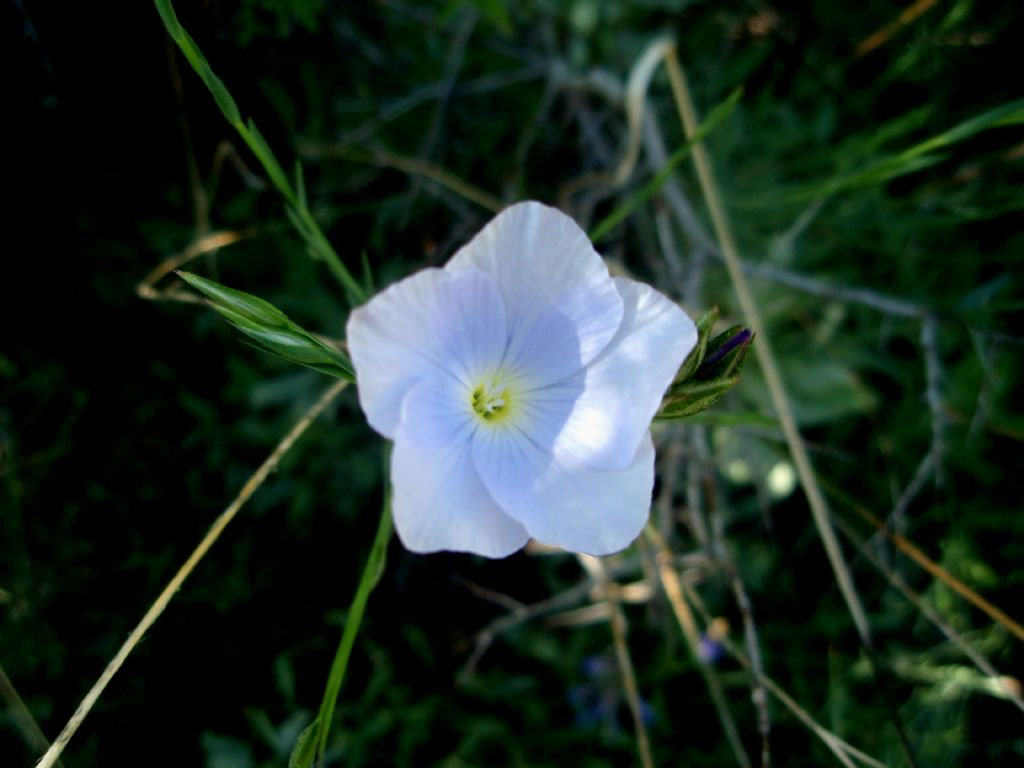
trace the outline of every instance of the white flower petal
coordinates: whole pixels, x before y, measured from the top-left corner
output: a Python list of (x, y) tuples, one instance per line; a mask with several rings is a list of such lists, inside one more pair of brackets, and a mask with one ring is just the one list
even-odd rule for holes
[(402, 400), (411, 387), (425, 375), (446, 374), (467, 382), (500, 364), (506, 347), (507, 325), (505, 310), (497, 287), (487, 275), (476, 269), (453, 271), (426, 269), (392, 285), (365, 305), (353, 311), (347, 325), (347, 341), (357, 376), (359, 401), (372, 427), (386, 437), (393, 438), (398, 425)]
[(538, 384), (554, 383), (575, 372), (595, 358), (614, 335), (622, 320), (622, 301), (609, 276), (607, 268), (584, 233), (572, 219), (555, 209), (536, 202), (525, 202), (506, 208), (450, 260), (445, 269), (453, 271), (475, 266), (494, 280), (502, 296), (509, 323), (509, 339), (506, 368), (525, 368)]
[(649, 287), (622, 279), (613, 281), (583, 232), (569, 217), (538, 203), (523, 203), (503, 211), (441, 270), (425, 270), (395, 285), (352, 314), (348, 327), (349, 344), (358, 379), (360, 402), (372, 426), (396, 442), (392, 459), (393, 509), (397, 533), (411, 551), (457, 550), (501, 558), (520, 548), (530, 536), (571, 550), (603, 555), (626, 547), (639, 533), (648, 516), (654, 480), (654, 451), (648, 426), (677, 369), (696, 342), (696, 328), (677, 306)]
[(391, 464), (393, 489), (392, 506), (396, 530), (405, 547), (414, 552), (426, 553), (444, 550), (470, 552), (493, 558), (504, 557), (523, 547), (529, 538), (524, 528), (501, 510), (482, 483), (472, 460), (471, 438), (476, 427), (459, 385), (448, 378), (426, 378), (411, 388), (403, 402), (403, 414), (397, 430)]
[[(685, 358), (697, 343), (696, 325), (676, 304), (649, 286), (624, 278), (615, 278), (614, 282), (624, 302), (625, 312), (621, 327), (599, 357), (583, 371), (558, 384), (529, 394), (530, 404), (536, 415), (531, 421), (537, 431), (531, 434), (537, 442), (550, 446), (558, 460), (567, 464), (614, 470), (623, 469), (631, 464), (638, 445), (645, 435), (667, 389)], [(570, 401), (571, 411), (566, 413)]]
[(474, 461), (487, 489), (509, 516), (521, 523), (534, 539), (569, 550), (596, 555), (610, 554), (625, 548), (638, 536), (649, 514), (654, 481), (654, 448), (649, 431), (642, 440), (631, 463), (625, 470), (611, 471), (565, 466), (517, 429), (477, 431), (473, 448)]

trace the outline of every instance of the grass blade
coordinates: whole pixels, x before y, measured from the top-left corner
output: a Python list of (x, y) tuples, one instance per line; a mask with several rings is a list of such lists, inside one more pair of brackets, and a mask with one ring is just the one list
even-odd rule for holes
[(367, 298), (362, 288), (345, 266), (321, 230), (306, 203), (304, 190), (301, 195), (295, 191), (277, 159), (252, 120), (243, 121), (238, 107), (226, 86), (215, 74), (196, 43), (181, 25), (169, 0), (153, 0), (167, 32), (205, 84), (226, 119), (237, 131), (244, 142), (258, 159), (274, 185), (287, 201), (292, 221), (312, 252), (324, 260), (345, 291), (347, 299), (353, 306), (363, 302)]

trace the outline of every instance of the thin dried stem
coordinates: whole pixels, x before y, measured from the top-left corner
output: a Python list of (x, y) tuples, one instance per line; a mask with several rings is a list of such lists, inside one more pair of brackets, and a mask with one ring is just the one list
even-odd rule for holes
[(235, 498), (214, 522), (210, 529), (150, 607), (80, 704), (55, 741), (37, 764), (37, 768), (50, 768), (55, 765), (61, 754), (109, 683), (149, 629), (156, 621), (196, 566), (200, 562), (241, 508), (276, 468), (283, 457), (312, 423), (343, 390), (349, 382), (339, 381), (333, 384), (299, 420), (246, 482)]
[(691, 456), (688, 466), (686, 496), (686, 514), (691, 531), (705, 553), (712, 558), (712, 545), (711, 534), (704, 516), (704, 506), (701, 499), (704, 476), (704, 467), (707, 451), (705, 428), (696, 424), (690, 430), (690, 450)]
[(456, 575), (454, 580), (462, 584), (471, 592), (478, 597), (484, 600), (500, 606), (513, 613), (526, 609), (528, 606), (520, 601), (512, 597), (501, 592), (484, 587), (466, 578)]
[(593, 187), (620, 188), (630, 179), (637, 164), (642, 140), (642, 130), (645, 114), (646, 94), (658, 64), (662, 61), (674, 45), (668, 39), (657, 39), (649, 45), (633, 65), (623, 94), (622, 105), (626, 113), (627, 123), (627, 134), (616, 170), (587, 173), (564, 184), (559, 194), (559, 202), (566, 208), (572, 197), (583, 190)]
[[(697, 432), (694, 437), (695, 459), (691, 467), (691, 473), (704, 480), (703, 505), (712, 521), (711, 554), (730, 582), (744, 624), (744, 639), (751, 664), (751, 700), (758, 714), (758, 728), (761, 738), (761, 765), (766, 768), (771, 764), (770, 736), (771, 730), (771, 720), (768, 709), (764, 683), (764, 673), (758, 633), (751, 600), (727, 545), (724, 534), (724, 520), (718, 505), (713, 472), (708, 472), (708, 450), (704, 434)], [(698, 504), (700, 498), (698, 489)]]
[[(916, 766), (916, 760), (896, 709), (881, 688), (870, 625), (830, 521), (829, 510), (808, 455), (807, 448), (798, 430), (786, 390), (757, 305), (748, 286), (739, 262), (739, 252), (732, 233), (706, 148), (699, 140), (693, 147), (693, 157), (698, 177), (729, 274), (747, 322), (758, 338), (755, 351), (799, 477), (810, 507), (815, 524), (862, 644), (875, 671), (874, 681), (896, 731), (905, 757), (911, 766)], [(665, 58), (673, 93), (686, 137), (691, 140), (696, 135), (699, 123), (683, 70), (673, 47)]]
[(926, 387), (925, 395), (931, 417), (932, 444), (931, 449), (935, 464), (936, 477), (941, 484), (944, 478), (943, 462), (945, 451), (945, 417), (943, 413), (941, 388), (943, 372), (941, 357), (938, 346), (938, 322), (934, 315), (929, 314), (922, 320), (921, 341), (925, 359)]
[(871, 52), (887, 43), (890, 39), (936, 4), (938, 0), (915, 0), (917, 1), (902, 9), (900, 13), (892, 20), (859, 43), (854, 50), (854, 58), (861, 58)]
[(1021, 682), (1002, 674), (958, 632), (944, 620), (941, 616), (923, 597), (910, 587), (898, 573), (872, 552), (870, 545), (854, 532), (851, 526), (840, 518), (834, 518), (835, 523), (842, 533), (858, 548), (868, 561), (886, 577), (892, 586), (899, 590), (915, 607), (929, 621), (973, 663), (981, 672), (989, 677), (1006, 698), (1012, 702), (1018, 709), (1024, 712), (1024, 699), (1021, 694)]
[(735, 598), (743, 620), (744, 628), (744, 639), (751, 664), (752, 677), (751, 682), (751, 699), (758, 714), (758, 727), (762, 742), (761, 755), (761, 765), (766, 768), (771, 765), (770, 735), (771, 731), (771, 721), (765, 689), (765, 677), (758, 633), (751, 600), (737, 568), (730, 558), (728, 562), (728, 569)]
[[(780, 268), (774, 265), (740, 260), (739, 265), (744, 273), (782, 284), (813, 295), (865, 306), (883, 314), (900, 317), (915, 318), (922, 317), (926, 311), (924, 307), (904, 299), (887, 295), (867, 288), (841, 285)], [(722, 255), (715, 250), (715, 255)]]
[(204, 303), (204, 300), (191, 293), (179, 291), (174, 288), (163, 291), (158, 290), (155, 286), (165, 276), (202, 255), (253, 237), (265, 230), (257, 227), (245, 228), (247, 229), (215, 232), (198, 238), (187, 246), (184, 250), (165, 259), (142, 280), (137, 287), (137, 294), (142, 298), (150, 300), (169, 300), (193, 303)]
[(737, 762), (743, 768), (751, 768), (750, 760), (744, 748), (717, 674), (714, 669), (704, 662), (699, 654), (700, 634), (692, 613), (683, 597), (680, 579), (672, 563), (672, 555), (664, 540), (649, 524), (645, 532), (648, 540), (655, 552), (655, 558), (662, 587), (685, 639), (692, 658), (704, 680), (723, 727), (727, 739)]
[[(863, 763), (874, 768), (887, 768), (884, 764), (852, 746), (818, 723), (783, 689), (771, 678), (765, 676), (764, 681), (769, 691), (806, 726), (831, 749), (836, 758), (845, 765), (852, 766), (850, 757), (854, 757)], [(727, 639), (724, 643), (730, 652), (742, 664), (747, 665), (745, 658)]]
[(899, 532), (902, 528), (902, 521), (910, 505), (923, 489), (935, 466), (935, 453), (928, 452), (923, 458), (910, 481), (897, 501), (890, 516), (894, 528)]
[[(684, 191), (676, 175), (671, 175), (666, 181), (661, 190), (661, 195), (675, 219), (692, 246), (694, 254), (702, 259), (709, 253), (718, 253), (718, 248), (710, 236)], [(644, 121), (644, 148), (648, 162), (650, 173), (655, 174), (669, 162), (669, 155), (660, 126), (651, 113), (651, 118)], [(693, 279), (688, 271), (686, 278), (688, 282)]]
[[(372, 118), (341, 136), (330, 144), (303, 141), (297, 142), (297, 148), (304, 159), (318, 160), (327, 157), (342, 157), (355, 146), (369, 141), (387, 125), (411, 111), (443, 96), (448, 88), (446, 82), (442, 80), (418, 88), (404, 96), (382, 103), (378, 100), (372, 103)], [(547, 74), (544, 68), (537, 66), (529, 66), (524, 69), (487, 75), (456, 84), (452, 92), (454, 98), (488, 93), (542, 78)]]
[[(848, 768), (854, 768), (851, 757), (875, 768), (886, 768), (883, 764), (848, 743), (821, 725), (780, 686), (770, 677), (764, 676), (763, 681), (767, 689), (831, 750), (835, 757)], [(691, 602), (702, 615), (703, 620), (709, 623), (711, 619), (698, 596), (692, 589), (681, 581), (673, 568), (664, 566), (661, 571), (665, 592), (685, 634), (697, 632), (696, 624), (689, 606)], [(726, 636), (719, 640), (729, 653), (746, 668), (751, 669), (750, 661)], [(671, 556), (664, 544), (660, 544), (659, 557)]]
[[(935, 464), (935, 455), (931, 452), (927, 452), (919, 464), (913, 476), (897, 500), (888, 518), (887, 523), (895, 532), (903, 534), (906, 529), (906, 512), (913, 501), (920, 493), (928, 479), (932, 475)], [(876, 531), (869, 544), (876, 543), (874, 539), (880, 539), (884, 536), (881, 531)], [(840, 523), (839, 519), (833, 516), (833, 522)]]
[[(421, 162), (429, 162), (436, 151), (452, 96), (459, 74), (463, 68), (466, 50), (476, 25), (478, 14), (471, 6), (463, 9), (460, 19), (448, 45), (448, 53), (442, 81), (442, 90), (438, 97), (433, 117), (423, 136), (417, 158)], [(406, 196), (406, 210), (402, 217), (401, 227), (406, 224), (413, 201), (419, 192), (423, 177), (413, 174), (409, 191)]]
[(602, 560), (588, 555), (579, 555), (580, 561), (602, 589), (610, 614), (613, 639), (617, 661), (621, 671), (627, 700), (633, 719), (638, 751), (643, 768), (654, 768), (649, 739), (643, 717), (636, 677), (626, 638), (627, 629), (625, 616), (622, 610), (618, 594), (619, 587), (611, 578)]
[(900, 534), (892, 532), (885, 523), (867, 509), (855, 501), (847, 499), (852, 509), (859, 515), (887, 537), (897, 548), (930, 574), (941, 581), (966, 600), (1016, 636), (1020, 640), (1024, 641), (1024, 627), (999, 608), (983, 597), (962, 581), (951, 574), (947, 570), (930, 558), (919, 548), (908, 539)]
[[(926, 308), (903, 298), (888, 295), (870, 288), (842, 285), (812, 277), (767, 263), (758, 263), (739, 258), (735, 259), (743, 273), (785, 285), (809, 294), (864, 306), (880, 313), (899, 317), (920, 318), (926, 314)], [(726, 261), (723, 252), (709, 235), (677, 179), (669, 177), (662, 190), (664, 199), (684, 233), (693, 245), (696, 257), (701, 258), (709, 254), (720, 260)], [(652, 119), (644, 122), (645, 140), (644, 144), (652, 171), (660, 169), (669, 159), (661, 131), (656, 121)], [(780, 238), (790, 244), (800, 237), (824, 204), (820, 201), (813, 201)]]
[[(495, 619), (477, 633), (473, 639), (474, 648), (473, 652), (460, 673), (460, 677), (464, 678), (474, 674), (479, 661), (498, 636), (520, 625), (543, 615), (565, 610), (582, 602), (594, 591), (593, 581), (588, 578), (544, 600), (528, 605), (520, 604), (510, 609), (508, 613)], [(626, 572), (626, 562), (610, 569), (613, 579)], [(519, 602), (506, 596), (500, 603), (511, 605)], [(493, 592), (488, 590), (489, 595), (480, 595), (486, 599), (493, 599)], [(460, 643), (460, 650), (467, 646), (469, 641)]]
[(474, 639), (474, 650), (460, 672), (460, 678), (466, 678), (473, 675), (483, 656), (499, 635), (534, 618), (563, 608), (575, 604), (585, 598), (591, 587), (591, 584), (580, 584), (543, 601), (517, 609), (505, 615), (500, 616), (478, 632)]
[(685, 448), (684, 442), (688, 434), (683, 424), (667, 424), (664, 434), (665, 439), (660, 442), (658, 474), (662, 481), (662, 486), (653, 508), (655, 524), (662, 536), (667, 539), (675, 527), (676, 520), (674, 500), (676, 496), (678, 479), (683, 476), (681, 470), (683, 464)]
[[(806, 446), (797, 428), (787, 393), (762, 320), (739, 263), (739, 255), (705, 148), (701, 141), (693, 146), (693, 157), (721, 250), (743, 312), (758, 340), (754, 347), (776, 411), (825, 549), (858, 632), (867, 646), (871, 644), (870, 627), (830, 522), (827, 504), (821, 491), (809, 459)], [(666, 59), (674, 95), (686, 136), (691, 138), (697, 132), (698, 122), (684, 74), (673, 49)]]
[[(409, 174), (419, 175), (451, 190), (482, 207), (493, 212), (500, 212), (506, 206), (501, 200), (481, 190), (437, 165), (419, 159), (406, 157), (383, 151), (373, 151), (367, 162), (384, 167), (391, 167)], [(356, 155), (352, 159), (359, 159)]]

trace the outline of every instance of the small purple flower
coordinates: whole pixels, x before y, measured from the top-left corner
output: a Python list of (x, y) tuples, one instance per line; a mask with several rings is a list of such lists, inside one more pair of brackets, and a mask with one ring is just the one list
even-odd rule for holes
[(721, 617), (716, 617), (709, 625), (706, 631), (701, 635), (697, 651), (698, 658), (705, 664), (712, 665), (722, 659), (726, 653), (725, 641), (729, 633), (729, 624), (727, 620)]
[[(576, 723), (583, 728), (603, 726), (613, 732), (620, 731), (620, 726), (617, 715), (623, 704), (622, 685), (621, 676), (617, 665), (613, 659), (606, 655), (587, 656), (582, 663), (582, 672), (587, 681), (571, 687), (567, 695), (570, 704), (576, 712)], [(646, 724), (652, 724), (656, 719), (656, 713), (653, 707), (641, 698), (640, 703), (640, 716)]]
[(725, 648), (721, 643), (710, 637), (706, 633), (701, 636), (697, 652), (698, 657), (704, 664), (713, 665), (723, 657), (725, 653)]

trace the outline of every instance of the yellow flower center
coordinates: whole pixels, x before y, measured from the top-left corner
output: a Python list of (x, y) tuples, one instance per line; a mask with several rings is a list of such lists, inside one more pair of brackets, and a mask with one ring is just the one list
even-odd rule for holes
[(499, 421), (508, 415), (510, 397), (508, 388), (498, 381), (497, 377), (493, 377), (489, 380), (483, 382), (471, 391), (471, 404), (474, 412), (484, 420), (490, 422)]

